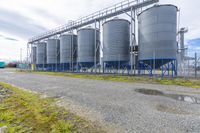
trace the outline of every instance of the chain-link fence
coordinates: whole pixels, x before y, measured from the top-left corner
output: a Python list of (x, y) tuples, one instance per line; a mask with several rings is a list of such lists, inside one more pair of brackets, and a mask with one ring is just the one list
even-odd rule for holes
[(179, 71), (179, 76), (186, 78), (196, 78), (200, 79), (200, 52), (198, 52), (188, 51), (186, 56), (185, 57), (184, 61), (180, 64)]

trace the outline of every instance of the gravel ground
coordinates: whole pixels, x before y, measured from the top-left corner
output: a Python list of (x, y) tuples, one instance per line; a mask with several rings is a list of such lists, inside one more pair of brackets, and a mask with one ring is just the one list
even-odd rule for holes
[[(0, 86), (0, 102), (5, 98), (9, 97), (9, 96), (12, 92), (11, 91)], [(0, 131), (0, 133), (1, 133), (1, 132)]]
[(200, 98), (200, 89), (195, 89), (183, 87), (151, 84), (129, 83), (123, 83), (107, 81), (101, 81), (85, 79), (78, 79), (66, 77), (58, 77), (32, 74), (20, 73), (16, 73), (12, 70), (8, 69), (0, 70), (0, 81), (6, 82), (22, 88), (41, 93), (48, 96), (62, 98), (59, 105), (66, 105), (73, 111), (93, 121), (98, 122), (110, 128), (109, 132), (126, 132), (130, 133), (134, 132), (138, 133), (142, 132), (155, 133), (185, 133), (183, 132), (200, 133), (200, 105), (178, 101), (167, 97), (146, 95), (135, 92), (135, 89), (154, 89), (162, 91), (165, 93), (174, 94), (181, 94), (193, 96)]

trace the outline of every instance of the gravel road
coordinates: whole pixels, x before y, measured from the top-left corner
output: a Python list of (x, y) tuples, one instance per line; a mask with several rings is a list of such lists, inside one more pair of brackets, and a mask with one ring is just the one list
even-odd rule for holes
[(196, 104), (192, 103), (175, 100), (171, 98), (160, 96), (146, 95), (135, 92), (135, 89), (153, 89), (161, 91), (168, 94), (179, 94), (193, 96), (200, 98), (200, 89), (195, 89), (183, 87), (151, 84), (132, 83), (128, 83), (105, 81), (101, 81), (85, 79), (80, 79), (65, 77), (59, 77), (33, 74), (29, 73), (17, 73), (13, 70), (9, 69), (2, 69), (0, 72), (0, 81), (6, 82), (25, 89), (41, 93), (48, 96), (61, 98), (60, 104), (68, 106), (70, 110), (74, 111), (80, 115), (84, 116), (92, 121), (98, 122), (105, 126), (109, 127), (109, 132), (145, 133), (145, 132), (152, 133), (185, 133), (183, 132), (200, 133), (200, 104)]

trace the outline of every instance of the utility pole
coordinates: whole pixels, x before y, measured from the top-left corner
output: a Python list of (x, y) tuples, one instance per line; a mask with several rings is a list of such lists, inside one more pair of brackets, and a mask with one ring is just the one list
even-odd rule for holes
[(26, 52), (27, 56), (26, 54), (27, 57), (26, 62), (29, 63), (29, 43), (27, 43), (27, 52), (26, 50), (27, 54)]
[(22, 64), (22, 53), (23, 49), (21, 47), (20, 49), (20, 61)]
[(195, 53), (195, 78), (197, 78), (197, 53)]

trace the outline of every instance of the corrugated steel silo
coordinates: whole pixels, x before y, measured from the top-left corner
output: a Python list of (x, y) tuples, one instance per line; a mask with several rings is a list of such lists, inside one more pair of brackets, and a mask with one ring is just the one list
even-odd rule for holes
[(49, 39), (47, 42), (47, 64), (58, 64), (60, 59), (59, 58), (59, 52), (60, 48), (59, 50), (60, 42), (58, 39)]
[(36, 56), (37, 51), (37, 47), (36, 46), (32, 46), (31, 51), (31, 62), (32, 64), (36, 64), (36, 58), (37, 54)]
[(72, 54), (74, 54), (73, 61), (75, 62), (77, 57), (76, 53), (73, 52), (77, 49), (77, 35), (69, 34), (65, 34), (67, 35), (62, 35), (60, 38), (60, 63), (68, 63), (72, 62)]
[(107, 64), (113, 65), (117, 65), (119, 63), (117, 62), (124, 63), (128, 63), (130, 59), (130, 54), (129, 50), (130, 44), (130, 23), (128, 20), (116, 18), (114, 19), (113, 19), (104, 23), (103, 26), (103, 61)]
[(46, 64), (46, 43), (44, 42), (39, 42), (41, 43), (37, 43), (37, 50), (36, 54), (37, 52), (36, 60), (36, 64), (39, 65)]
[(145, 10), (138, 16), (139, 34), (139, 60), (143, 62), (152, 66), (152, 60), (156, 60), (156, 66), (154, 67), (158, 68), (164, 64), (176, 59), (177, 43), (176, 39), (177, 29), (177, 7), (172, 5), (157, 5), (155, 6)]
[[(95, 58), (95, 40), (97, 45), (98, 45), (100, 41), (100, 33), (98, 29), (96, 29), (96, 37), (95, 36), (95, 29), (91, 28), (83, 28), (85, 29), (80, 29), (78, 32), (78, 62), (81, 66), (86, 67), (90, 67), (94, 66)], [(96, 53), (96, 62), (98, 63), (100, 59), (99, 60), (100, 56), (100, 52), (99, 47)], [(96, 38), (96, 40), (94, 39)]]

